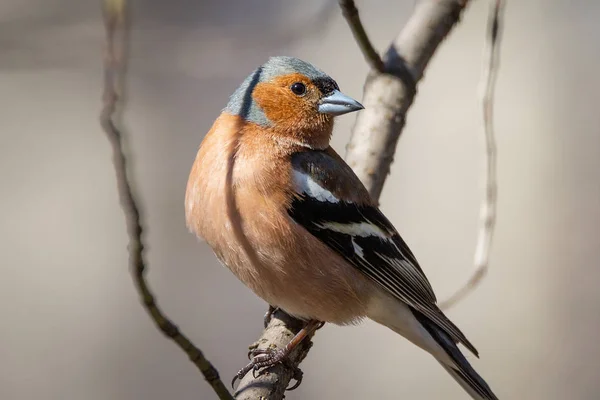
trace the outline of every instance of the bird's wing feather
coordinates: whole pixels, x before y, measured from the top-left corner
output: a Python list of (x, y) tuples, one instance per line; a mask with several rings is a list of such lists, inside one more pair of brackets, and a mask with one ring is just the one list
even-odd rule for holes
[(294, 221), (302, 226), (310, 233), (344, 258), (352, 265), (383, 288), (392, 295), (420, 312), (446, 332), (457, 342), (461, 342), (476, 355), (477, 351), (464, 335), (441, 311), (436, 304), (436, 297), (430, 284), (412, 252), (393, 226), (369, 198), (365, 188), (350, 168), (331, 150), (322, 152), (312, 151), (297, 153), (292, 156), (292, 163), (295, 192), (287, 213)]

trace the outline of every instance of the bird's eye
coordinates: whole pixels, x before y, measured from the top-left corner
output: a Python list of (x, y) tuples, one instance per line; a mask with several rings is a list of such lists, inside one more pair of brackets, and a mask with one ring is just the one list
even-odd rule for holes
[(290, 88), (293, 93), (299, 96), (301, 96), (305, 94), (306, 92), (306, 86), (302, 83), (299, 82), (292, 84)]

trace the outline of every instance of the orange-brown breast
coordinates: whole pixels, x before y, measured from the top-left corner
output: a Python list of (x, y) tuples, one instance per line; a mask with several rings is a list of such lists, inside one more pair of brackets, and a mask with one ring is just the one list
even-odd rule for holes
[[(290, 218), (286, 210), (292, 198), (290, 154), (301, 148), (283, 147), (268, 135), (262, 134), (258, 126), (245, 123), (237, 117), (223, 114), (215, 123), (203, 141), (190, 174), (186, 195), (186, 220), (191, 231), (206, 240), (220, 260), (243, 282), (259, 296), (272, 305), (277, 306), (298, 317), (342, 324), (355, 322), (366, 314), (366, 303), (374, 287), (361, 274)], [(232, 168), (231, 180), (234, 190), (227, 190), (226, 178), (228, 168)], [(227, 196), (233, 196), (236, 209), (232, 211), (228, 206)], [(241, 227), (242, 238), (236, 234), (235, 227)], [(243, 245), (245, 241), (250, 244), (250, 249)]]

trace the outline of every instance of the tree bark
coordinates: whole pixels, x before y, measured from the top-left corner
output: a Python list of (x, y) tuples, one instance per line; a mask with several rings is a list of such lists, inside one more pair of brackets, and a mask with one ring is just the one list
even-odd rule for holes
[(406, 115), (416, 96), (416, 85), (423, 76), (424, 71), (439, 45), (459, 20), (462, 12), (469, 0), (421, 0), (416, 5), (414, 12), (404, 28), (391, 44), (384, 57), (385, 73), (380, 73), (372, 70), (366, 80), (362, 104), (366, 107), (358, 115), (350, 140), (346, 148), (346, 160), (375, 199), (379, 199), (386, 178), (389, 173), (398, 140), (406, 121)]

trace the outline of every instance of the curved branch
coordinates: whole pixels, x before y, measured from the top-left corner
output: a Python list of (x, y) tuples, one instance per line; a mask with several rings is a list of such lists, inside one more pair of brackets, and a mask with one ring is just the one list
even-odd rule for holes
[(120, 113), (117, 104), (123, 96), (123, 81), (125, 77), (127, 56), (127, 42), (129, 30), (127, 0), (103, 0), (103, 11), (106, 34), (106, 46), (104, 60), (104, 83), (103, 106), (100, 117), (100, 123), (112, 147), (114, 165), (120, 201), (125, 217), (129, 239), (129, 263), (136, 286), (140, 294), (143, 304), (158, 328), (181, 348), (202, 373), (220, 399), (228, 400), (233, 398), (221, 380), (217, 371), (201, 352), (159, 308), (154, 297), (145, 280), (144, 245), (142, 239), (143, 231), (140, 212), (134, 195), (133, 184), (127, 173), (127, 158), (124, 151), (125, 138), (116, 121)]
[(366, 108), (359, 113), (353, 129), (351, 138), (346, 148), (346, 160), (375, 199), (379, 198), (386, 178), (389, 173), (398, 140), (404, 127), (407, 113), (414, 100), (416, 93), (416, 83), (422, 78), (425, 69), (439, 45), (459, 20), (462, 12), (468, 4), (468, 0), (419, 0), (416, 5), (415, 10), (404, 28), (390, 46), (384, 58), (385, 73), (372, 71), (368, 77), (364, 89), (363, 104)]
[(503, 14), (504, 4), (503, 0), (492, 0), (488, 23), (488, 32), (486, 39), (485, 58), (480, 89), (480, 101), (482, 112), (482, 128), (486, 143), (486, 193), (481, 206), (481, 217), (479, 234), (474, 259), (474, 271), (466, 283), (451, 296), (440, 304), (441, 308), (446, 309), (456, 304), (474, 290), (481, 282), (489, 270), (489, 259), (496, 218), (497, 194), (496, 161), (497, 155), (493, 119), (493, 107), (496, 78), (499, 65), (499, 52), (502, 32)]
[(339, 0), (339, 4), (343, 15), (347, 22), (358, 45), (362, 52), (365, 59), (371, 68), (379, 72), (384, 72), (385, 66), (381, 58), (371, 42), (360, 19), (359, 13), (353, 0)]

